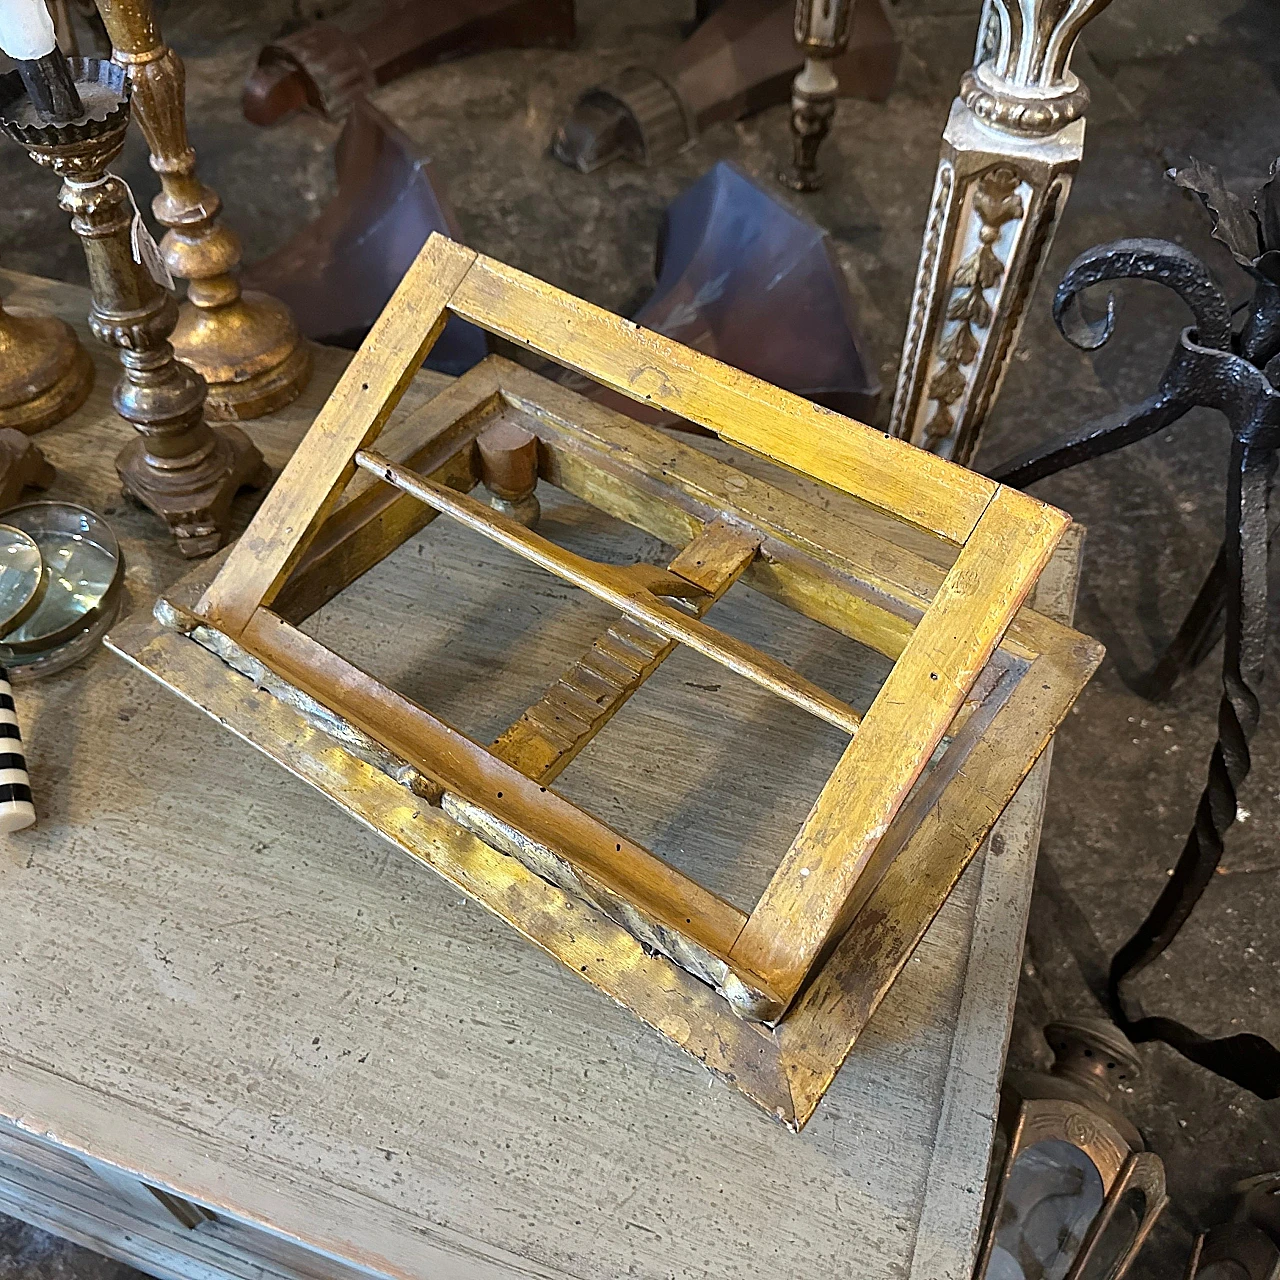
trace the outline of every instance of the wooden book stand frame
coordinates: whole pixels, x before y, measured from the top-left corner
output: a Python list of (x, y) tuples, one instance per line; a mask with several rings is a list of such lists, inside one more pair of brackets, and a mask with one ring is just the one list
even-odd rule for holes
[[(1102, 656), (1096, 643), (1021, 606), (1070, 521), (1063, 513), (701, 355), (433, 234), (244, 534), (212, 576), (198, 570), (157, 603), (155, 619), (117, 629), (112, 646), (435, 869), (794, 1128), (805, 1123), (876, 1005)], [(754, 909), (743, 912), (548, 787), (553, 779), (680, 642), (850, 733), (851, 741)], [(442, 512), (617, 608), (622, 616), (536, 705), (486, 749), (307, 636), (296, 625)], [(818, 508), (494, 356), (477, 366), (404, 424), (378, 434), (451, 313), (462, 318), (955, 544), (960, 549), (949, 571)], [(768, 656), (704, 623), (701, 616), (737, 579), (889, 657), (895, 663), (865, 716)], [(482, 479), (514, 511), (540, 478), (682, 549), (667, 567), (605, 565), (567, 552), (467, 494)]]

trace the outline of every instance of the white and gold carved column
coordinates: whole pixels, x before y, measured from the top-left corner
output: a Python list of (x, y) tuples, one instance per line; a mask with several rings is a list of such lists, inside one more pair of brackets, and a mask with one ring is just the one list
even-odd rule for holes
[(891, 419), (891, 433), (963, 465), (974, 455), (983, 423), (997, 395), (1030, 298), (1082, 156), (1088, 92), (1069, 68), (1072, 50), (1082, 29), (1110, 0), (987, 0), (980, 25), (976, 65), (964, 74), (946, 126), (908, 322)]

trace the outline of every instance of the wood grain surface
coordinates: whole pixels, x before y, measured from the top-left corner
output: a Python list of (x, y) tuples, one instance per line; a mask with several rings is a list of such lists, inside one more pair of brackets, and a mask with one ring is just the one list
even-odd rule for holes
[[(972, 1262), (994, 1103), (1016, 984), (1046, 769), (1043, 760), (941, 912), (802, 1135), (792, 1135), (473, 903), (117, 658), (105, 652), (39, 686), (17, 686), (40, 825), (0, 844), (0, 1116), (67, 1149), (85, 1151), (221, 1213), (387, 1276), (651, 1279), (783, 1276), (963, 1280)], [(845, 744), (842, 734), (697, 656), (678, 648), (561, 776), (556, 786), (743, 909), (751, 907)], [(373, 674), (485, 742), (519, 718), (617, 614), (454, 523), (436, 520), (303, 625), (333, 650), (366, 655)], [(157, 521), (120, 500), (110, 458), (128, 433), (109, 408), (111, 365), (95, 350), (100, 380), (84, 410), (39, 438), (61, 475), (55, 493), (107, 513), (125, 546), (132, 603), (143, 608), (184, 569)], [(884, 659), (734, 585), (715, 608), (716, 622), (863, 708), (885, 674)], [(585, 556), (668, 564), (671, 549), (570, 499), (548, 494), (542, 531)], [(279, 467), (336, 380), (346, 356), (319, 351), (316, 380), (294, 408), (247, 428)], [(39, 300), (84, 328), (82, 291), (1, 273), (8, 301)], [(1055, 617), (1069, 617), (1079, 540), (1069, 534), (1040, 584)], [(444, 382), (419, 373), (400, 406), (409, 413)]]

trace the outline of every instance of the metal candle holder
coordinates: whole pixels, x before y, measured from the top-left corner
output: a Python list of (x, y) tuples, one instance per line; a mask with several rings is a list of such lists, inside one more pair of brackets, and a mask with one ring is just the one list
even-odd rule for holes
[(1113, 959), (1108, 990), (1113, 1016), (1133, 1041), (1161, 1040), (1196, 1062), (1267, 1098), (1280, 1097), (1280, 1051), (1260, 1037), (1245, 1033), (1210, 1039), (1168, 1017), (1148, 1016), (1120, 990), (1124, 981), (1147, 966), (1170, 945), (1212, 878), (1224, 851), (1224, 835), (1237, 819), (1237, 795), (1251, 768), (1249, 743), (1258, 725), (1268, 632), (1269, 505), (1280, 442), (1280, 160), (1269, 181), (1256, 193), (1254, 209), (1246, 209), (1209, 166), (1195, 164), (1175, 176), (1179, 184), (1196, 192), (1213, 214), (1214, 234), (1253, 278), (1256, 291), (1239, 332), (1233, 332), (1232, 311), (1224, 292), (1199, 258), (1174, 243), (1156, 239), (1123, 239), (1088, 250), (1071, 264), (1057, 289), (1052, 310), (1059, 329), (1075, 346), (1092, 351), (1108, 341), (1114, 325), (1114, 299), (1109, 297), (1106, 318), (1090, 323), (1078, 311), (1078, 296), (1092, 285), (1116, 279), (1146, 279), (1173, 289), (1191, 310), (1195, 323), (1182, 331), (1156, 391), (1145, 400), (1085, 426), (1080, 431), (1027, 451), (993, 471), (992, 478), (1018, 488), (1162, 431), (1196, 407), (1216, 408), (1226, 419), (1233, 435), (1225, 509), (1225, 538), (1214, 565), (1169, 648), (1142, 682), (1141, 692), (1159, 697), (1210, 651), (1226, 624), (1217, 740), (1194, 822), (1171, 878), (1144, 923)]
[(185, 556), (200, 556), (216, 550), (225, 535), (231, 499), (242, 486), (265, 484), (270, 475), (258, 450), (240, 429), (229, 424), (210, 427), (204, 420), (205, 384), (201, 376), (176, 359), (169, 339), (178, 317), (174, 297), (132, 258), (131, 231), (135, 213), (128, 187), (105, 168), (121, 151), (129, 122), (129, 91), (125, 72), (108, 61), (76, 59), (70, 64), (86, 115), (66, 125), (43, 120), (15, 72), (0, 78), (0, 128), (25, 148), (33, 160), (63, 177), (59, 205), (72, 215), (72, 228), (83, 242), (93, 297), (90, 324), (96, 337), (117, 350), (124, 373), (113, 394), (114, 407), (139, 433), (119, 454), (116, 464), (125, 492), (166, 520)]
[(817, 152), (830, 130), (837, 106), (839, 83), (832, 64), (844, 51), (848, 43), (853, 0), (796, 0), (794, 38), (806, 61), (793, 82), (790, 123), (793, 140), (793, 159), (791, 169), (779, 174), (779, 181), (797, 192), (813, 192), (822, 186), (822, 176), (817, 167)]

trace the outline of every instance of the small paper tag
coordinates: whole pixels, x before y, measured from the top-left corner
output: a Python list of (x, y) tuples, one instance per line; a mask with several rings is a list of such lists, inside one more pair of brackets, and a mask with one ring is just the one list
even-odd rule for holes
[(164, 260), (158, 245), (142, 218), (131, 189), (126, 181), (118, 175), (112, 175), (124, 185), (134, 212), (130, 232), (131, 250), (134, 261), (144, 267), (155, 282), (170, 291), (176, 291), (175, 281)]
[(176, 288), (175, 281), (164, 260), (158, 245), (136, 208), (131, 228), (131, 240), (132, 254), (135, 261), (144, 266), (155, 282), (171, 292)]

